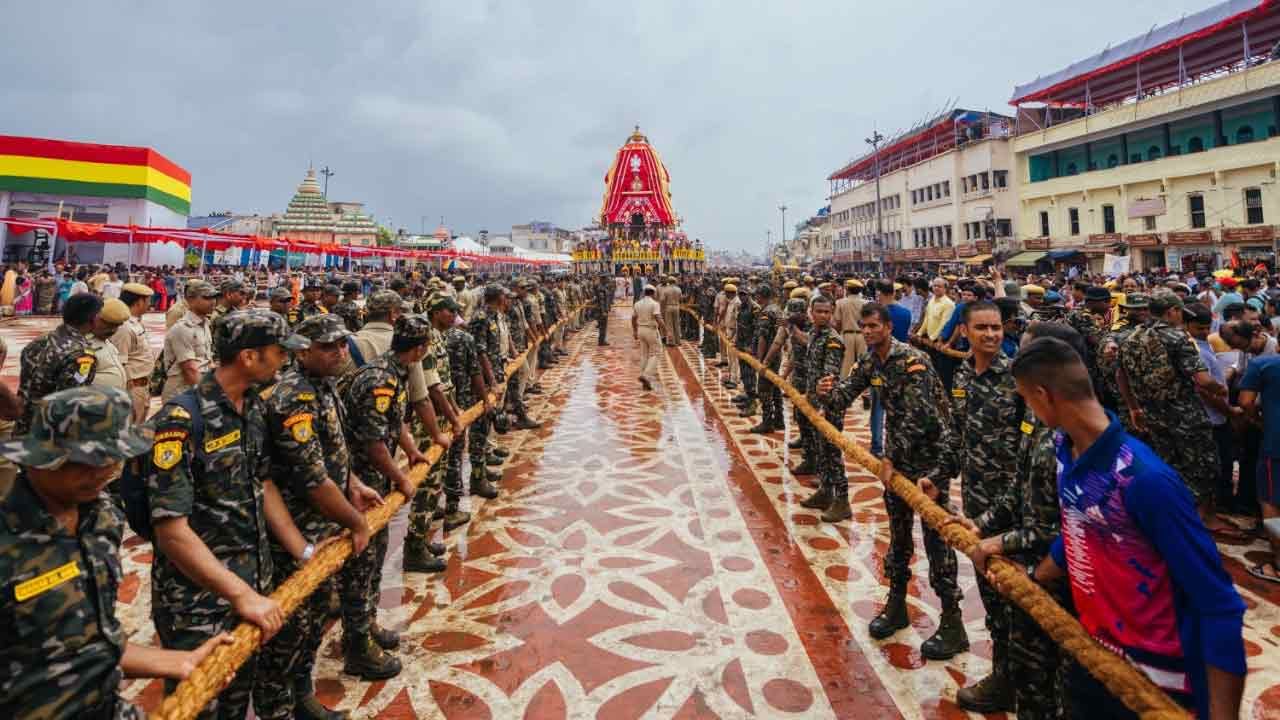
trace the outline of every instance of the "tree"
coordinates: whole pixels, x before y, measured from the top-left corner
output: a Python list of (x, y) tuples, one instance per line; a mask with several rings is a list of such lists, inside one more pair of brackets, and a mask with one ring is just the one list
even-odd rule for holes
[(377, 231), (377, 245), (380, 247), (385, 247), (395, 245), (395, 234), (387, 227), (379, 225)]

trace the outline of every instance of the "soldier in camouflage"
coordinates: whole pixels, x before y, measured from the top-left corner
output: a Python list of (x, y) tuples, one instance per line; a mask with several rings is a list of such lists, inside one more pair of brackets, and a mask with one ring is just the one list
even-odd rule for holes
[(13, 433), (14, 437), (24, 435), (30, 429), (37, 401), (47, 395), (60, 390), (91, 385), (96, 375), (97, 360), (91, 348), (90, 332), (103, 304), (102, 298), (86, 293), (71, 296), (64, 304), (62, 312), (63, 322), (53, 330), (28, 344), (21, 353), (18, 395), (23, 404), (23, 415), (16, 421)]
[(1161, 290), (1151, 296), (1149, 303), (1151, 319), (1133, 330), (1119, 347), (1118, 384), (1132, 424), (1145, 433), (1153, 450), (1184, 479), (1206, 518), (1212, 518), (1218, 466), (1211, 425), (1198, 393), (1226, 396), (1226, 388), (1218, 384), (1209, 373), (1192, 338), (1183, 329), (1183, 300), (1172, 291)]
[[(846, 378), (837, 384), (835, 375), (822, 378), (817, 385), (818, 397), (825, 397), (829, 413), (843, 413), (858, 396), (871, 387), (880, 388), (886, 416), (887, 453), (881, 468), (881, 480), (885, 483), (894, 471), (920, 483), (924, 490), (937, 493), (938, 504), (947, 507), (950, 480), (955, 474), (950, 413), (939, 378), (925, 352), (892, 338), (892, 321), (885, 306), (870, 302), (860, 310), (861, 324), (868, 349)], [(957, 560), (954, 550), (947, 546), (938, 533), (925, 525), (922, 532), (929, 563), (930, 585), (943, 603), (938, 631), (921, 645), (921, 654), (928, 659), (947, 659), (969, 648), (960, 609), (961, 593), (957, 583)], [(911, 577), (910, 563), (914, 550), (912, 531), (914, 512), (904, 500), (886, 490), (885, 502), (890, 521), (890, 547), (883, 564), (891, 586), (887, 605), (868, 627), (872, 638), (883, 639), (909, 624), (906, 605), (907, 585)]]
[(103, 493), (108, 481), (118, 473), (120, 464), (151, 449), (151, 430), (131, 425), (131, 402), (123, 390), (85, 386), (59, 391), (37, 401), (28, 436), (0, 444), (0, 455), (21, 467), (13, 484), (0, 491), (0, 585), (6, 589), (0, 599), (0, 716), (17, 720), (57, 718), (102, 718), (133, 720), (145, 714), (117, 694), (123, 677), (184, 678), (217, 644), (231, 641), (229, 635), (218, 635), (191, 651), (173, 652), (128, 642), (116, 613), (117, 592), (124, 575), (119, 553), (125, 525), (119, 509)]
[[(270, 544), (276, 585), (287, 579), (309, 559), (316, 546), (347, 528), (351, 532), (355, 555), (361, 554), (370, 542), (370, 531), (362, 512), (382, 503), (381, 496), (356, 479), (349, 484), (350, 458), (344, 435), (344, 413), (334, 380), (346, 357), (349, 332), (338, 315), (320, 315), (301, 322), (294, 332), (310, 341), (310, 347), (296, 351), (296, 368), (286, 371), (267, 398), (265, 412), (272, 478), (278, 478), (281, 498), (306, 542), (301, 557), (295, 557), (277, 540)], [(346, 717), (326, 709), (314, 695), (312, 674), (328, 613), (328, 592), (316, 592), (306, 599), (259, 655), (259, 679), (254, 688), (254, 711), (259, 718), (270, 719)]]
[(244, 283), (235, 279), (229, 279), (222, 282), (218, 287), (218, 300), (208, 317), (211, 334), (217, 331), (213, 328), (220, 319), (229, 313), (243, 308), (247, 305), (246, 290)]
[[(453, 441), (437, 464), (440, 474), (439, 483), (444, 486), (445, 504), (442, 509), (436, 504), (432, 505), (433, 519), (442, 520), (444, 531), (449, 532), (470, 522), (470, 514), (460, 509), (460, 501), (463, 494), (460, 469), (461, 454), (467, 441), (460, 424), (460, 416), (469, 405), (463, 403), (464, 396), (456, 385), (457, 374), (454, 370), (448, 337), (462, 311), (461, 305), (451, 296), (442, 292), (434, 295), (429, 304), (428, 316), (434, 331), (432, 344), (437, 356), (437, 370), (441, 379), (441, 387), (449, 407), (443, 409), (444, 413), (437, 412), (437, 416), (443, 416), (449, 420), (453, 433)], [(411, 532), (415, 515), (410, 514)], [(427, 545), (433, 554), (438, 549)], [(418, 510), (415, 498), (415, 514)], [(464, 337), (466, 332), (459, 329)]]
[[(698, 296), (698, 311), (701, 322), (714, 325), (715, 319), (715, 302), (717, 291), (713, 282), (706, 280)], [(715, 358), (718, 350), (718, 339), (714, 332), (704, 329), (700, 330), (702, 334), (701, 352), (704, 358), (711, 359)]]
[[(752, 353), (756, 346), (756, 322), (759, 306), (745, 287), (739, 295), (736, 332), (734, 336), (735, 347), (739, 352)], [(737, 360), (740, 374), (742, 392), (733, 398), (740, 408), (742, 417), (754, 416), (758, 410), (756, 372), (752, 366), (740, 358)]]
[[(963, 511), (967, 517), (977, 517), (988, 511), (994, 501), (1016, 484), (1017, 460), (1025, 406), (1010, 371), (1011, 361), (1001, 350), (1004, 329), (1000, 310), (992, 303), (979, 301), (966, 306), (963, 319), (966, 335), (971, 347), (971, 356), (960, 363), (955, 372), (951, 392), (951, 404), (957, 464), (961, 474)], [(1008, 604), (979, 571), (976, 580), (986, 613), (985, 621), (992, 641), (992, 672), (974, 685), (959, 690), (956, 703), (965, 710), (986, 713), (1012, 710), (1014, 701), (1009, 662)]]
[(342, 299), (332, 308), (332, 312), (342, 318), (347, 329), (353, 333), (359, 331), (364, 323), (363, 312), (356, 302), (360, 291), (360, 283), (353, 281), (347, 281), (342, 284)]
[[(523, 306), (515, 292), (508, 291), (505, 313), (513, 354), (519, 354), (529, 347), (528, 337), (528, 326), (523, 311)], [(531, 419), (524, 401), (521, 385), (521, 372), (512, 374), (507, 381), (506, 397), (508, 406), (516, 417), (515, 429), (536, 429), (542, 425)], [(528, 281), (521, 281), (520, 285), (523, 289)]]
[[(245, 310), (224, 315), (213, 343), (218, 369), (206, 372), (195, 386), (167, 402), (156, 415), (151, 461), (153, 469), (146, 482), (156, 553), (152, 571), (152, 618), (164, 647), (191, 651), (220, 632), (229, 631), (242, 621), (258, 625), (267, 639), (279, 631), (283, 618), (279, 605), (264, 595), (272, 585), (272, 566), (267, 527), (277, 528), (279, 541), (296, 555), (302, 553), (301, 537), (270, 478), (264, 406), (272, 390), (254, 391), (250, 387), (272, 381), (286, 358), (286, 350), (304, 349), (309, 341), (290, 333), (282, 318), (266, 310)], [(247, 709), (256, 672), (255, 657), (245, 664), (226, 688), (200, 713), (202, 718), (241, 718)], [(167, 681), (167, 692), (172, 692), (177, 683)]]
[(1110, 302), (1110, 292), (1099, 286), (1088, 286), (1085, 291), (1084, 305), (1071, 310), (1065, 317), (1065, 323), (1076, 331), (1084, 341), (1086, 350), (1085, 362), (1089, 370), (1095, 391), (1104, 406), (1115, 410), (1115, 399), (1107, 396), (1106, 392), (1107, 384), (1098, 364), (1106, 331), (1106, 317)]
[[(483, 289), (483, 304), (475, 309), (467, 326), (467, 331), (474, 340), (479, 363), (484, 375), (485, 387), (495, 392), (506, 385), (505, 362), (502, 354), (499, 334), (498, 317), (505, 299), (505, 289), (499, 284), (490, 284)], [(489, 436), (495, 411), (491, 408), (470, 426), (468, 439), (471, 470), (471, 493), (477, 493), (477, 488), (482, 489), (484, 482), (495, 483), (501, 479), (501, 474), (487, 470)]]
[[(486, 401), (489, 390), (489, 386), (484, 363), (474, 337), (461, 326), (453, 326), (444, 333), (453, 385), (458, 407), (469, 408), (479, 402)], [(476, 441), (470, 432), (465, 444), (460, 437), (450, 448), (446, 478), (446, 488), (457, 483), (460, 491), (462, 456), (464, 445)], [(497, 497), (498, 491), (489, 478), (482, 476), (477, 477), (473, 462), (473, 471), (469, 489), (471, 495), (491, 499)], [(452, 496), (446, 496), (446, 515), (458, 512), (460, 494)]]
[[(757, 320), (757, 337), (754, 349), (755, 356), (761, 359), (763, 364), (776, 374), (781, 368), (781, 355), (776, 353), (770, 358), (768, 351), (783, 325), (783, 311), (774, 300), (774, 293), (771, 285), (763, 284), (758, 291), (759, 303), (763, 306)], [(761, 422), (749, 431), (753, 433), (765, 434), (784, 429), (781, 389), (761, 374), (758, 385), (762, 411)], [(764, 362), (768, 356), (768, 362)]]
[[(807, 366), (804, 385), (798, 388), (816, 408), (822, 409), (824, 417), (838, 430), (842, 430), (844, 410), (829, 409), (817, 395), (818, 380), (830, 376), (839, 377), (845, 346), (838, 333), (830, 325), (833, 308), (833, 302), (825, 296), (820, 296), (808, 307), (813, 326), (806, 351)], [(822, 510), (821, 518), (824, 522), (835, 523), (851, 517), (848, 495), (848, 482), (841, 449), (822, 434), (814, 431), (815, 456), (820, 485), (815, 493), (800, 503), (803, 507)]]
[[(346, 437), (354, 471), (359, 480), (383, 496), (396, 488), (408, 498), (414, 498), (414, 490), (407, 473), (396, 461), (394, 455), (397, 446), (404, 450), (409, 466), (426, 461), (410, 432), (407, 415), (409, 407), (407, 386), (410, 366), (421, 362), (430, 351), (431, 327), (424, 317), (409, 315), (396, 319), (390, 350), (356, 370), (348, 380), (342, 397), (346, 420)], [(368, 551), (350, 561), (351, 568), (342, 587), (345, 672), (368, 679), (374, 679), (374, 668), (401, 670), (399, 661), (385, 662), (383, 651), (399, 647), (399, 634), (378, 625), (376, 615), (383, 565), (388, 547), (387, 532), (374, 536)]]
[(270, 310), (286, 318), (296, 317), (292, 308), (292, 296), (290, 292), (286, 287), (278, 286), (270, 291), (268, 298), (268, 305)]
[(607, 326), (614, 295), (614, 286), (611, 278), (606, 275), (602, 275), (595, 284), (593, 289), (594, 311), (598, 334), (598, 346), (608, 345), (607, 338)]
[(321, 304), (320, 299), (323, 286), (319, 278), (307, 278), (302, 293), (302, 301), (295, 309), (292, 315), (289, 319), (291, 324), (296, 324), (310, 317), (327, 313), (328, 309)]
[[(808, 360), (807, 356), (810, 324), (807, 290), (794, 288), (787, 306), (788, 316), (786, 331), (788, 344), (790, 349), (788, 366), (783, 374), (783, 379), (788, 380), (795, 388), (803, 388), (809, 381)], [(816, 430), (806, 416), (793, 406), (793, 419), (798, 431), (798, 437), (787, 445), (789, 449), (802, 451), (802, 461), (790, 471), (795, 475), (815, 474), (816, 470)]]
[[(1119, 385), (1118, 375), (1119, 365), (1119, 348), (1134, 330), (1149, 320), (1149, 297), (1142, 293), (1128, 293), (1119, 306), (1122, 312), (1122, 319), (1109, 333), (1105, 334), (1102, 343), (1102, 351), (1098, 358), (1098, 371), (1105, 384), (1106, 395), (1119, 400), (1122, 396)], [(1133, 425), (1131, 413), (1119, 412), (1118, 417), (1127, 432), (1145, 442), (1149, 439), (1141, 429)]]

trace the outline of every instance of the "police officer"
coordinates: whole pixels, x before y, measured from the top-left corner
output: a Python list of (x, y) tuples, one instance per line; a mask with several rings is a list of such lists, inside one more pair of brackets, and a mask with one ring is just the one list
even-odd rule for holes
[(119, 553), (125, 518), (102, 493), (109, 479), (117, 474), (122, 462), (151, 450), (151, 431), (130, 423), (131, 407), (127, 394), (115, 389), (86, 387), (63, 390), (41, 398), (32, 414), (30, 435), (0, 444), (0, 455), (21, 467), (14, 483), (0, 491), (0, 622), (0, 666), (8, 669), (0, 677), (0, 716), (21, 720), (52, 718), (142, 718), (144, 714), (117, 694), (122, 677), (162, 677), (182, 680), (218, 644), (230, 641), (230, 635), (218, 634), (191, 651), (168, 651), (128, 642), (116, 613), (117, 591), (123, 576)]
[(597, 322), (598, 338), (598, 346), (608, 345), (607, 338), (607, 326), (614, 293), (614, 285), (609, 277), (602, 275), (594, 285), (594, 310)]
[(23, 415), (15, 423), (14, 436), (25, 435), (30, 429), (36, 402), (47, 395), (60, 390), (88, 385), (93, 382), (97, 368), (97, 360), (91, 349), (90, 333), (95, 319), (101, 310), (103, 302), (99, 296), (83, 293), (72, 296), (64, 303), (62, 314), (63, 322), (53, 330), (28, 344), (21, 353), (21, 359), (18, 395), (24, 405)]
[(864, 284), (856, 279), (847, 279), (844, 284), (846, 292), (845, 296), (836, 301), (833, 323), (845, 344), (846, 351), (842, 363), (841, 377), (847, 375), (857, 361), (866, 350), (866, 344), (861, 335), (860, 322), (860, 311), (866, 301), (863, 297)]
[(136, 423), (146, 419), (150, 404), (149, 381), (156, 361), (142, 317), (149, 309), (153, 292), (149, 287), (138, 283), (128, 283), (123, 286), (120, 299), (129, 308), (130, 318), (110, 340), (119, 351), (126, 368), (128, 391), (133, 403), (133, 418)]
[[(271, 391), (251, 392), (250, 387), (272, 381), (290, 351), (307, 347), (306, 339), (290, 334), (282, 317), (265, 310), (246, 310), (227, 314), (219, 324), (214, 346), (219, 366), (200, 377), (196, 385), (165, 404), (156, 417), (151, 461), (154, 471), (146, 480), (156, 553), (152, 571), (152, 617), (162, 644), (169, 649), (192, 650), (220, 632), (229, 631), (242, 621), (257, 625), (268, 639), (278, 631), (284, 619), (278, 603), (265, 596), (273, 581), (268, 526), (295, 557), (302, 557), (304, 542), (269, 475), (264, 404)], [(256, 672), (256, 658), (249, 659), (222, 693), (200, 713), (203, 718), (241, 718), (247, 709)], [(166, 691), (172, 692), (177, 683), (168, 681)]]
[[(346, 415), (346, 435), (353, 468), (360, 481), (383, 496), (396, 488), (408, 498), (414, 498), (414, 489), (407, 474), (395, 460), (394, 453), (397, 446), (404, 450), (409, 466), (426, 460), (410, 433), (407, 414), (409, 405), (407, 385), (411, 366), (420, 364), (430, 351), (431, 327), (424, 317), (408, 315), (396, 319), (390, 349), (354, 372), (342, 396)], [(369, 550), (351, 560), (352, 568), (342, 583), (345, 672), (366, 679), (383, 679), (398, 673), (401, 667), (398, 659), (387, 657), (383, 651), (399, 647), (399, 633), (378, 626), (376, 615), (383, 565), (388, 547), (387, 535), (384, 531), (372, 539)]]
[(210, 283), (195, 278), (185, 283), (184, 294), (187, 308), (183, 316), (166, 334), (161, 360), (161, 368), (165, 378), (160, 401), (166, 402), (179, 393), (195, 385), (203, 373), (212, 366), (212, 345), (211, 326), (207, 318), (212, 311), (217, 291)]
[[(940, 381), (925, 353), (892, 337), (892, 321), (886, 307), (878, 303), (865, 304), (861, 312), (861, 323), (868, 350), (847, 378), (837, 383), (835, 375), (819, 379), (816, 394), (825, 398), (828, 412), (840, 414), (869, 387), (881, 388), (888, 427), (888, 451), (882, 463), (880, 479), (886, 483), (895, 470), (937, 492), (939, 504), (946, 505), (950, 478), (955, 476), (949, 411)], [(969, 648), (961, 613), (956, 554), (935, 531), (925, 525), (922, 532), (929, 563), (930, 584), (943, 603), (939, 629), (921, 645), (921, 654), (928, 659), (947, 659)], [(911, 576), (910, 563), (914, 548), (912, 529), (914, 513), (908, 504), (890, 491), (883, 496), (890, 519), (890, 547), (883, 563), (891, 586), (885, 609), (868, 625), (871, 637), (882, 640), (909, 624), (906, 603), (907, 586)]]

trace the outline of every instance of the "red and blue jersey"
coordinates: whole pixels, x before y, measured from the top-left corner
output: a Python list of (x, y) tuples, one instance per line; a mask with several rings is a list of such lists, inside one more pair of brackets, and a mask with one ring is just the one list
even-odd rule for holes
[(1126, 433), (1112, 415), (1110, 426), (1092, 445), (1074, 458), (1070, 438), (1061, 432), (1056, 437), (1062, 529), (1050, 552), (1056, 563), (1068, 571), (1075, 606), (1083, 626), (1101, 644), (1126, 657), (1169, 693), (1192, 695), (1202, 717), (1207, 714), (1206, 663), (1240, 676), (1246, 672), (1241, 625), (1245, 606), (1223, 566), (1216, 546), (1202, 523), (1185, 482), (1146, 445)]

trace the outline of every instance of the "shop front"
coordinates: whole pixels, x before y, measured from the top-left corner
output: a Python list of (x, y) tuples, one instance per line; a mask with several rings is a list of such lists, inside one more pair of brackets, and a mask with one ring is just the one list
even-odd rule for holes
[(1237, 260), (1238, 269), (1242, 272), (1248, 272), (1256, 269), (1265, 268), (1269, 275), (1276, 271), (1275, 245), (1275, 231), (1272, 225), (1261, 225), (1239, 228), (1223, 228), (1222, 233), (1222, 241), (1228, 254)]
[(1213, 243), (1212, 233), (1208, 230), (1169, 232), (1166, 236), (1167, 247), (1165, 252), (1168, 269), (1174, 272), (1203, 274), (1210, 273), (1219, 267), (1219, 254)]
[(1131, 258), (1131, 267), (1136, 270), (1151, 270), (1166, 267), (1165, 251), (1160, 245), (1160, 235), (1153, 233), (1148, 234), (1131, 234), (1125, 238)]

